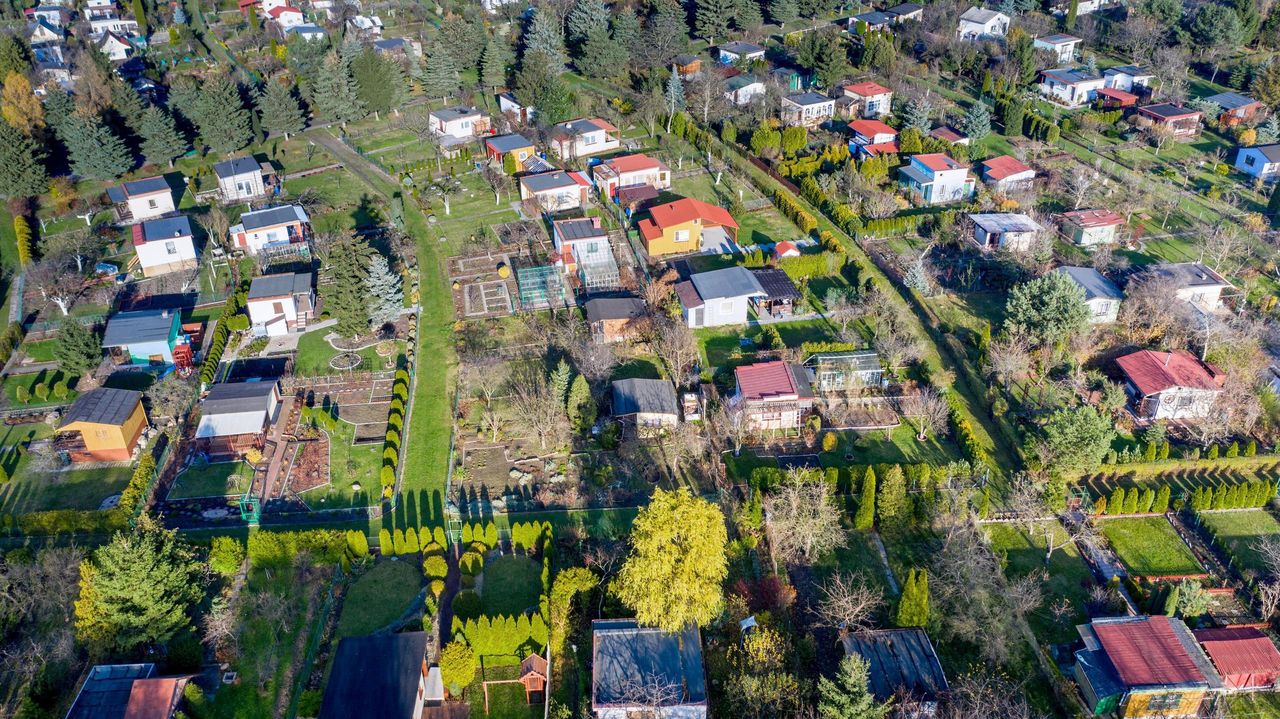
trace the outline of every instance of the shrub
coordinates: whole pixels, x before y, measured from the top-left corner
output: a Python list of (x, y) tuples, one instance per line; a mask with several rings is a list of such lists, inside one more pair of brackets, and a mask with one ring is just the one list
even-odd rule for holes
[(453, 599), (452, 606), (455, 617), (464, 621), (476, 619), (480, 617), (482, 612), (481, 600), (478, 594), (474, 590), (466, 589), (457, 593)]
[(29, 403), (31, 399), (31, 395), (29, 389), (23, 385), (18, 385), (15, 390), (15, 396), (18, 402), (25, 404)]
[(426, 556), (423, 562), (423, 569), (424, 575), (430, 579), (445, 578), (448, 572), (448, 567), (447, 562), (443, 556), (436, 555)]
[(438, 599), (441, 595), (445, 587), (445, 580), (441, 579), (430, 580), (429, 589), (432, 596)]
[(1219, 446), (1215, 444), (1209, 447), (1207, 455), (1207, 459), (1211, 460), (1215, 460), (1219, 458)]
[(1238, 441), (1232, 441), (1228, 447), (1225, 453), (1225, 458), (1234, 458), (1239, 456), (1240, 450)]
[[(439, 662), (442, 682), (449, 687), (450, 693), (455, 695), (460, 694), (461, 689), (471, 684), (476, 674), (476, 661), (473, 651), (465, 642), (455, 641), (449, 643), (442, 651)], [(455, 608), (458, 603), (456, 598), (454, 602)]]
[(459, 568), (464, 574), (473, 576), (478, 574), (483, 570), (484, 559), (483, 555), (473, 550), (469, 550), (463, 554), (459, 560)]
[(1257, 441), (1253, 439), (1250, 439), (1246, 446), (1245, 451), (1245, 457), (1251, 457), (1256, 456), (1257, 452)]
[(56, 399), (60, 400), (66, 400), (69, 394), (69, 389), (66, 381), (58, 381), (53, 387), (53, 394)]
[(233, 537), (214, 537), (209, 554), (209, 565), (212, 570), (223, 577), (231, 577), (237, 574), (245, 559), (245, 546)]
[(384, 556), (395, 556), (396, 553), (394, 547), (391, 532), (384, 528), (379, 531), (379, 545), (380, 553)]
[(1093, 510), (1095, 515), (1104, 515), (1108, 513), (1107, 510), (1108, 505), (1106, 496), (1100, 496), (1093, 500)]
[(351, 530), (347, 532), (347, 539), (348, 553), (352, 558), (357, 559), (369, 556), (370, 550), (367, 536), (361, 531)]

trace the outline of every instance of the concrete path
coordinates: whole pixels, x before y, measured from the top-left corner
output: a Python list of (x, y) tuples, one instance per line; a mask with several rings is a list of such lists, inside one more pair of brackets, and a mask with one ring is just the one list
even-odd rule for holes
[(876, 550), (880, 557), (884, 574), (887, 582), (892, 592), (896, 595), (900, 594), (900, 590), (890, 565), (886, 549), (878, 532), (871, 532), (871, 537)]

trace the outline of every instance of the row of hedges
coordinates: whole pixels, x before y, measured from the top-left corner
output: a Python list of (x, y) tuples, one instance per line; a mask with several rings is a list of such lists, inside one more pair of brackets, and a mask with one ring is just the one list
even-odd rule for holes
[(16, 526), (21, 535), (38, 536), (69, 534), (107, 534), (128, 529), (130, 516), (119, 508), (110, 510), (54, 510), (21, 514), (16, 516)]
[(274, 531), (261, 529), (250, 534), (247, 543), (248, 556), (253, 567), (289, 567), (299, 552), (307, 552), (319, 563), (340, 563), (348, 552), (348, 539), (344, 531), (322, 529), (298, 531)]
[(967, 461), (976, 467), (989, 464), (989, 455), (978, 439), (970, 421), (966, 416), (963, 408), (955, 394), (949, 392), (945, 394), (949, 409), (949, 420), (956, 439)]
[(117, 507), (130, 518), (134, 518), (143, 508), (147, 500), (152, 481), (155, 477), (156, 469), (155, 459), (150, 451), (144, 451), (135, 468), (127, 485), (122, 492)]
[(401, 450), (409, 392), (410, 376), (407, 370), (401, 369), (396, 372), (392, 390), (392, 401), (389, 411), (387, 429), (384, 439), (383, 462), (380, 477), (384, 497), (389, 497), (394, 490), (401, 454)]
[(454, 612), (452, 630), (454, 638), (463, 638), (477, 656), (496, 656), (513, 655), (522, 657), (530, 653), (540, 653), (547, 644), (549, 632), (546, 620), (539, 612), (531, 615), (488, 617), (482, 615), (479, 595), (471, 590), (463, 590), (456, 595), (452, 605)]
[(1276, 485), (1271, 481), (1253, 480), (1248, 482), (1234, 485), (1220, 484), (1214, 487), (1206, 486), (1198, 487), (1191, 495), (1189, 505), (1193, 511), (1231, 509), (1263, 508), (1276, 495)]
[(897, 215), (888, 218), (867, 220), (863, 229), (863, 235), (870, 237), (881, 237), (905, 235), (918, 232), (920, 226), (932, 216), (928, 214), (920, 213), (911, 215)]
[(794, 200), (784, 188), (777, 188), (772, 194), (773, 203), (781, 213), (795, 224), (805, 234), (811, 234), (817, 227), (817, 222), (815, 218), (801, 207), (799, 203)]
[(1144, 489), (1116, 487), (1109, 498), (1101, 496), (1094, 500), (1093, 512), (1097, 515), (1111, 515), (1152, 513), (1163, 514), (1169, 510), (1172, 490), (1168, 484), (1161, 484), (1158, 490), (1150, 487)]
[(213, 336), (201, 366), (200, 381), (204, 384), (209, 384), (214, 381), (218, 365), (229, 341), (232, 331), (246, 331), (249, 327), (249, 317), (241, 312), (247, 304), (247, 279), (242, 279), (239, 288), (228, 296), (219, 319), (216, 324)]

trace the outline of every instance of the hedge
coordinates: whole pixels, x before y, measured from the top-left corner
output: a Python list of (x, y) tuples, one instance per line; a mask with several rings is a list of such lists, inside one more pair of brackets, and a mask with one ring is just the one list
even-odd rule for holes
[(128, 529), (130, 517), (118, 508), (111, 510), (54, 510), (21, 514), (16, 516), (16, 525), (21, 534), (30, 536), (80, 533), (91, 534), (107, 534)]
[(135, 468), (127, 485), (122, 492), (117, 507), (130, 518), (135, 517), (147, 499), (146, 494), (155, 475), (156, 467), (155, 460), (150, 451), (144, 451)]
[[(477, 656), (513, 656), (522, 657), (530, 653), (539, 653), (545, 648), (549, 634), (545, 619), (541, 614), (489, 617), (477, 615), (473, 618), (463, 617), (458, 611), (458, 601), (455, 597), (454, 605), (455, 617), (452, 629), (454, 638), (463, 638)], [(459, 597), (469, 592), (460, 592)]]
[(974, 466), (989, 465), (989, 455), (979, 441), (957, 397), (952, 393), (946, 393), (946, 399), (950, 412), (949, 419), (957, 440), (966, 459)]
[(344, 556), (347, 548), (347, 539), (343, 531), (336, 530), (274, 531), (261, 529), (250, 534), (248, 541), (248, 556), (253, 567), (288, 567), (299, 552), (306, 551), (312, 555), (318, 563), (339, 563)]
[(1229, 485), (1224, 483), (1213, 486), (1201, 486), (1196, 488), (1190, 498), (1189, 505), (1193, 511), (1224, 509), (1263, 508), (1276, 494), (1276, 484), (1270, 481), (1252, 480), (1241, 484)]
[(475, 591), (468, 589), (457, 592), (453, 599), (452, 605), (455, 621), (460, 620), (464, 622), (481, 617), (483, 612), (480, 597)]

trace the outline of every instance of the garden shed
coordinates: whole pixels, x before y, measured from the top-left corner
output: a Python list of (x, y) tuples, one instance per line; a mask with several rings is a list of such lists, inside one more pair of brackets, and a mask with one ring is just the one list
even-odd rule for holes
[(347, 719), (351, 717), (377, 717), (381, 719), (418, 719), (422, 714), (424, 698), (427, 694), (428, 677), (430, 668), (426, 658), (428, 636), (427, 632), (409, 632), (400, 634), (346, 637), (339, 643), (319, 714), (319, 719)]
[(1193, 632), (1196, 639), (1202, 646), (1222, 678), (1224, 686), (1229, 690), (1246, 690), (1271, 689), (1280, 679), (1280, 652), (1265, 633), (1255, 627), (1224, 627), (1198, 630)]
[(846, 635), (842, 640), (846, 654), (857, 654), (868, 662), (869, 687), (879, 701), (888, 701), (902, 691), (923, 701), (927, 707), (936, 703), (938, 696), (949, 690), (947, 680), (932, 644), (924, 630), (916, 628), (873, 631)]

